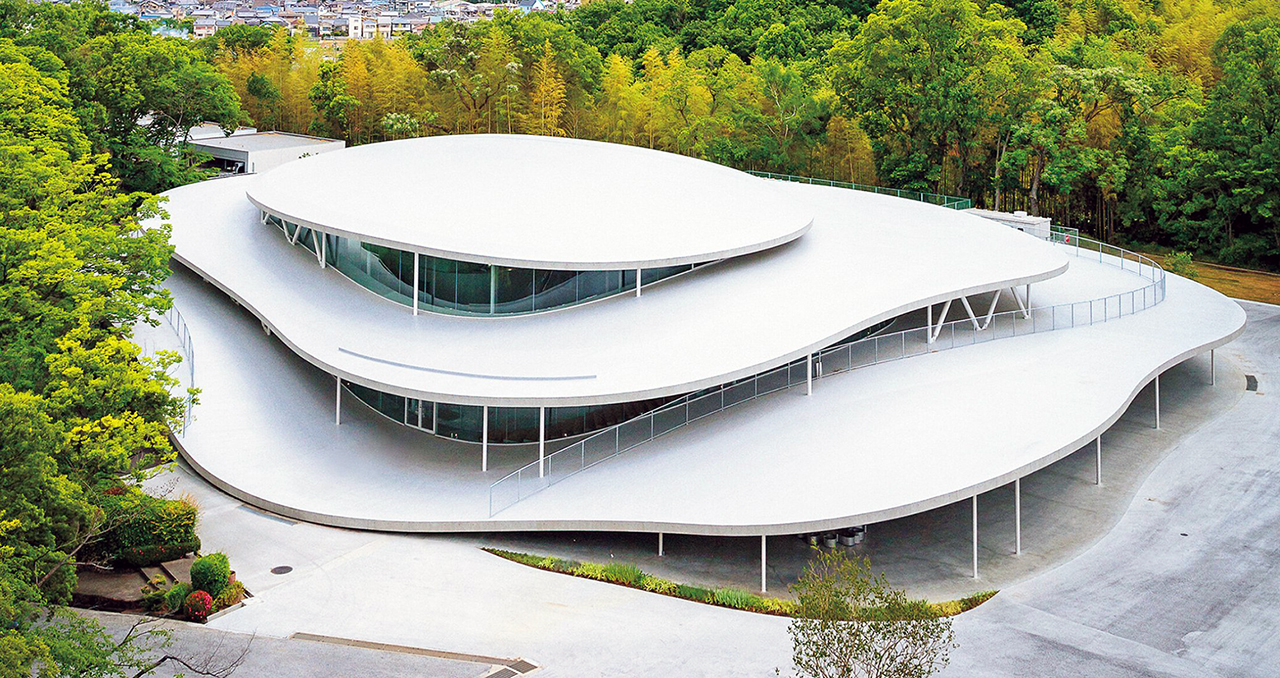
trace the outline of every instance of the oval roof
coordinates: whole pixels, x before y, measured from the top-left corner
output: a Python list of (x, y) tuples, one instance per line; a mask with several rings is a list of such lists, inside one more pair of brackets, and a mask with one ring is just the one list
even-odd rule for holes
[(710, 162), (655, 150), (591, 141), (523, 135), (458, 135), (411, 139), (360, 146), (292, 161), (264, 175), (247, 193), (254, 204), (285, 219), (360, 240), (448, 258), (511, 266), (567, 270), (647, 268), (709, 261), (760, 251), (796, 239), (810, 227), (814, 215), (766, 180)]

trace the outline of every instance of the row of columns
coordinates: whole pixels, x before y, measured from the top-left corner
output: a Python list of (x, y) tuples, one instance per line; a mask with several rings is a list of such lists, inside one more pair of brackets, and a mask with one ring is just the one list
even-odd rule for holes
[[(978, 494), (971, 496), (972, 508), (972, 576), (978, 579)], [(1022, 551), (1021, 528), (1021, 478), (1014, 480), (1015, 530), (1015, 555), (1020, 555)], [(1095, 485), (1102, 487), (1102, 433), (1095, 438)], [(1155, 402), (1154, 411), (1154, 428), (1160, 431), (1160, 376), (1158, 373), (1153, 382)], [(1210, 385), (1216, 385), (1216, 358), (1214, 349), (1210, 349)]]

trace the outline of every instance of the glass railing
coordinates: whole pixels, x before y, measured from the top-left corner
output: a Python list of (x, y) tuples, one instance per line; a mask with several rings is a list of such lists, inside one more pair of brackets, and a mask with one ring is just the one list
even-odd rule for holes
[[(1150, 282), (1139, 288), (1090, 300), (978, 315), (934, 326), (934, 338), (930, 342), (930, 328), (915, 328), (867, 338), (826, 348), (813, 355), (814, 380), (855, 369), (998, 339), (1096, 324), (1140, 312), (1165, 300), (1166, 274), (1155, 261), (1143, 255), (1068, 232), (1052, 232), (1049, 240), (1078, 257), (1085, 257), (1130, 271)], [(489, 486), (489, 517), (520, 501), (586, 469), (710, 415), (754, 399), (807, 383), (806, 357), (749, 378), (684, 397), (644, 415), (596, 433), (514, 471)]]
[[(169, 310), (165, 312), (164, 318), (173, 330), (180, 344), (180, 352), (188, 372), (188, 388), (194, 388), (194, 348), (189, 328), (180, 312), (176, 308), (171, 306)], [(184, 408), (182, 426), (178, 432), (179, 436), (184, 436), (186, 428), (190, 425), (194, 396), (187, 390), (184, 400)]]
[(748, 171), (753, 175), (762, 178), (857, 190), (908, 199), (937, 205), (947, 208), (959, 210), (972, 208), (972, 201), (966, 198), (923, 192), (889, 188), (877, 186), (785, 174), (778, 174), (760, 171)]

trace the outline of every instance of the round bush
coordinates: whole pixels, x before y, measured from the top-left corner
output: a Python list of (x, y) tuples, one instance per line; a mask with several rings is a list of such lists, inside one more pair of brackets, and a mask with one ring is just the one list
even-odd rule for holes
[(185, 583), (177, 583), (165, 593), (165, 602), (166, 606), (170, 612), (175, 613), (180, 611), (184, 602), (192, 591), (192, 587)]
[(191, 584), (194, 589), (206, 592), (212, 597), (217, 597), (229, 582), (230, 574), (229, 561), (224, 553), (213, 553), (199, 558), (192, 564), (190, 572)]
[(213, 600), (211, 596), (205, 591), (197, 590), (191, 593), (186, 599), (182, 609), (184, 614), (189, 620), (197, 622), (202, 622), (206, 620), (212, 608)]

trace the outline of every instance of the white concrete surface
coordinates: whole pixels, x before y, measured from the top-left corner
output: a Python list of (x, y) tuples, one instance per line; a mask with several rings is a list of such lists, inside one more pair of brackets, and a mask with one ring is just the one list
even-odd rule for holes
[[(1168, 366), (1230, 340), (1243, 326), (1244, 314), (1235, 303), (1200, 285), (1170, 275), (1167, 300), (1149, 310), (1099, 325), (1007, 339), (871, 367), (818, 381), (813, 397), (785, 391), (721, 413), (581, 473), (489, 519), (488, 485), (537, 455), (530, 447), (492, 449), (489, 474), (479, 472), (478, 446), (453, 443), (397, 425), (348, 399), (341, 427), (332, 423), (333, 378), (311, 369), (261, 332), (250, 315), (235, 310), (217, 291), (179, 273), (170, 284), (194, 332), (202, 403), (181, 442), (192, 464), (230, 494), (277, 512), (326, 524), (406, 531), (573, 529), (658, 531), (710, 534), (787, 534), (880, 521), (919, 512), (1004, 484), (1071, 453), (1117, 419), (1143, 385)], [(1042, 284), (1035, 294), (1043, 304), (1070, 302), (1130, 290), (1147, 282), (1136, 275), (1079, 258), (1064, 277)], [(993, 431), (991, 421), (1012, 421)]]
[(197, 150), (223, 160), (244, 163), (243, 171), (249, 173), (263, 173), (304, 157), (331, 153), (345, 148), (345, 141), (276, 131), (252, 132), (238, 132), (230, 136), (217, 136), (192, 139), (190, 143)]
[(330, 268), (322, 269), (309, 251), (289, 245), (278, 229), (260, 223), (256, 208), (238, 196), (256, 177), (205, 182), (167, 192), (177, 258), (248, 308), (293, 350), (324, 371), (379, 390), (431, 401), (494, 406), (569, 406), (631, 401), (686, 393), (762, 372), (825, 347), (860, 330), (929, 303), (1052, 278), (1067, 269), (1068, 257), (1047, 243), (978, 217), (917, 202), (844, 189), (764, 182), (815, 215), (815, 225), (805, 237), (782, 247), (704, 267), (650, 287), (641, 297), (622, 295), (558, 311), (506, 318), (468, 318), (427, 313), (415, 316), (404, 306), (377, 296)]
[(712, 162), (638, 147), (574, 139), (518, 135), (451, 135), (369, 144), (290, 164), (247, 186), (248, 197), (259, 207), (291, 222), (360, 240), (447, 258), (517, 267), (562, 270), (634, 269), (705, 262), (764, 250), (797, 238), (807, 230), (815, 216), (808, 207), (779, 190), (775, 184)]

